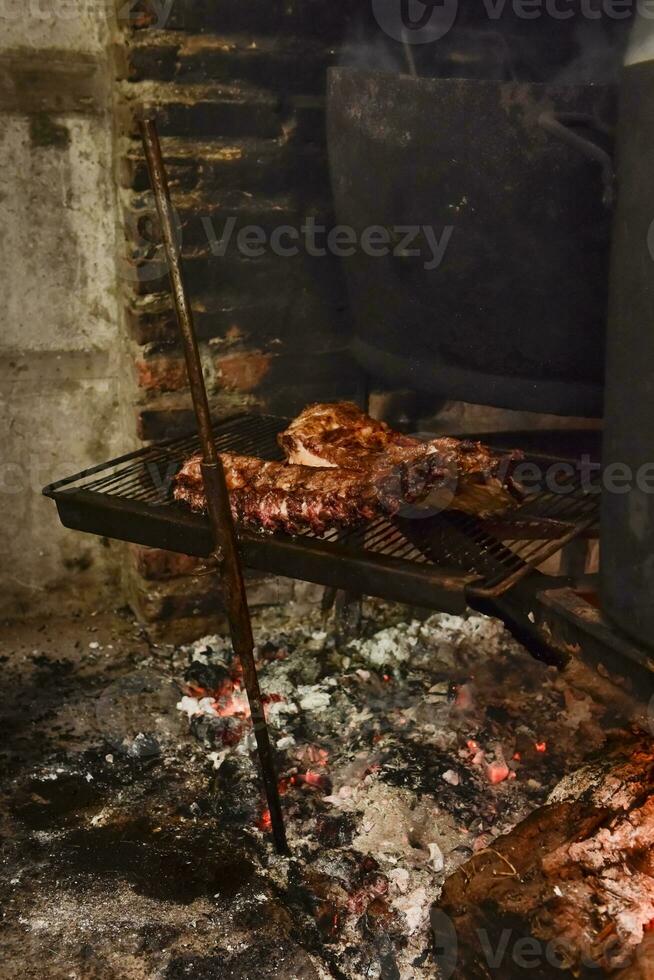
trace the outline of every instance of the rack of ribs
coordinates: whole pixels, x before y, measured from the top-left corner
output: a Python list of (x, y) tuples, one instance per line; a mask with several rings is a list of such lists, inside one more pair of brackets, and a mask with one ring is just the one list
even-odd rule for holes
[[(424, 442), (393, 431), (384, 423), (373, 420), (352, 403), (310, 406), (277, 438), (288, 460), (278, 463), (230, 453), (221, 453), (233, 516), (242, 525), (261, 530), (294, 533), (309, 530), (319, 534), (333, 527), (353, 527), (383, 514), (396, 515), (404, 506), (425, 501), (440, 509), (449, 507), (478, 515), (501, 512), (515, 503), (507, 481), (498, 476), (502, 460), (480, 444), (445, 438)], [(202, 511), (206, 506), (199, 454), (187, 460), (175, 478), (174, 499), (186, 502), (193, 510)]]
[[(395, 460), (392, 452), (353, 467), (314, 467), (266, 461), (252, 457), (221, 453), (233, 516), (242, 525), (265, 531), (282, 530), (292, 534), (308, 529), (318, 534), (334, 527), (352, 527), (383, 514), (393, 515), (404, 505), (425, 497), (433, 487), (448, 477), (439, 457), (420, 446), (402, 455), (401, 460)], [(206, 504), (201, 469), (202, 456), (194, 455), (185, 462), (175, 479), (174, 498), (186, 502), (193, 510), (204, 511)]]

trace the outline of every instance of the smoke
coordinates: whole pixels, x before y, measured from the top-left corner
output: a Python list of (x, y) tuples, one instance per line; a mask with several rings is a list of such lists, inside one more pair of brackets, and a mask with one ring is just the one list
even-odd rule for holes
[(340, 51), (339, 63), (340, 67), (400, 74), (409, 72), (409, 66), (401, 45), (394, 41), (382, 30), (378, 24), (372, 25), (364, 23), (363, 19), (359, 19), (351, 29)]
[[(617, 19), (606, 16), (591, 18), (579, 14), (572, 20), (558, 20), (548, 15), (544, 4), (540, 16), (534, 19), (520, 19), (508, 1), (490, 17), (487, 4), (480, 4), (474, 13), (460, 6), (458, 15), (448, 30), (434, 40), (417, 43), (415, 35), (398, 40), (398, 31), (392, 37), (375, 18), (362, 13), (353, 21), (340, 53), (339, 64), (343, 67), (433, 78), (449, 77), (568, 84), (612, 83), (616, 81), (625, 55), (632, 18)], [(654, 28), (646, 21), (638, 24), (631, 47), (631, 58), (654, 57)]]
[(554, 79), (559, 84), (581, 85), (599, 83), (609, 84), (617, 81), (624, 59), (627, 46), (630, 23), (613, 24), (611, 28), (605, 23), (594, 21), (583, 21), (576, 25), (574, 36), (578, 49), (576, 56), (564, 66)]

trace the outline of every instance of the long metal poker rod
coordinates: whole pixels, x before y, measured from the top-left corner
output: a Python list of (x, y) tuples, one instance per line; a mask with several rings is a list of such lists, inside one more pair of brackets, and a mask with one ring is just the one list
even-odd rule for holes
[(202, 368), (189, 301), (184, 282), (178, 244), (174, 229), (173, 210), (155, 120), (145, 118), (140, 124), (150, 177), (158, 211), (171, 282), (178, 323), (182, 337), (190, 386), (203, 455), (202, 472), (215, 548), (214, 554), (220, 573), (221, 583), (229, 620), (233, 646), (242, 666), (263, 777), (276, 849), (281, 853), (288, 851), (274, 760), (262, 703), (253, 650), (254, 644), (235, 531), (222, 463), (216, 449)]

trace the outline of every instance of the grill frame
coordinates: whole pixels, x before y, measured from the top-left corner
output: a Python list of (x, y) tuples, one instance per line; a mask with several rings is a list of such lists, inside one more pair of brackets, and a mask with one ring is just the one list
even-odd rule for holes
[[(239, 545), (243, 563), (247, 567), (351, 591), (454, 613), (464, 612), (469, 596), (499, 597), (575, 536), (593, 534), (598, 518), (599, 496), (583, 494), (573, 480), (569, 497), (537, 492), (509, 518), (498, 524), (451, 512), (420, 518), (380, 518), (363, 528), (329, 532), (321, 538), (310, 535), (260, 534), (245, 528), (239, 528)], [(214, 546), (209, 520), (171, 499), (173, 477), (185, 459), (200, 447), (196, 433), (148, 446), (50, 484), (42, 492), (56, 502), (60, 519), (67, 528), (204, 558), (211, 556)], [(242, 413), (213, 424), (217, 449), (272, 459), (283, 458), (274, 436), (289, 424), (286, 418)], [(529, 459), (550, 466), (552, 458), (533, 456)]]

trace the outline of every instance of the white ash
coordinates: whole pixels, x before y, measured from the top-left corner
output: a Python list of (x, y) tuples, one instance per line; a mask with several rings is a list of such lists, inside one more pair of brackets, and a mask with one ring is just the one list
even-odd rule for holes
[[(458, 617), (439, 614), (422, 621), (397, 622), (397, 610), (375, 602), (367, 605), (362, 637), (337, 650), (331, 630), (324, 630), (318, 611), (262, 610), (253, 618), (260, 678), (281, 779), (288, 785), (282, 799), (291, 848), (301, 861), (330, 880), (335, 903), (348, 903), (341, 877), (341, 861), (372, 861), (387, 884), (387, 895), (375, 900), (384, 904), (405, 939), (391, 949), (401, 980), (425, 980), (435, 975), (430, 956), (429, 907), (438, 897), (444, 878), (473, 853), (488, 846), (541, 803), (565, 773), (575, 769), (606, 737), (601, 723), (605, 708), (569, 689), (564, 676), (536, 661), (514, 641), (499, 622), (477, 615)], [(343, 977), (376, 976), (374, 948), (366, 946), (358, 926), (362, 912), (346, 910), (330, 946)], [(250, 763), (255, 741), (246, 731), (236, 745), (222, 745), (218, 727), (215, 738), (207, 728), (202, 735), (210, 764), (224, 769), (228, 759), (250, 764), (248, 779), (256, 780), (257, 768)], [(189, 660), (233, 666), (229, 640), (208, 636), (185, 650)], [(353, 829), (345, 842), (326, 844), (317, 830), (321, 818), (350, 821)], [(206, 724), (222, 724), (197, 697), (187, 696), (177, 706), (197, 726), (196, 710), (206, 712)], [(282, 863), (276, 861), (268, 874), (281, 875)]]
[(327, 708), (330, 704), (330, 694), (317, 686), (308, 686), (304, 685), (299, 687), (297, 692), (300, 708), (305, 711), (321, 711)]
[(426, 929), (428, 925), (429, 910), (433, 900), (433, 894), (429, 893), (426, 888), (421, 886), (407, 894), (401, 894), (395, 898), (392, 903), (393, 907), (402, 913), (405, 918), (408, 934), (413, 935), (419, 928)]
[(203, 714), (215, 716), (216, 712), (214, 699), (209, 697), (200, 699), (188, 696), (183, 696), (177, 705), (177, 709), (182, 712), (186, 713), (189, 718)]

